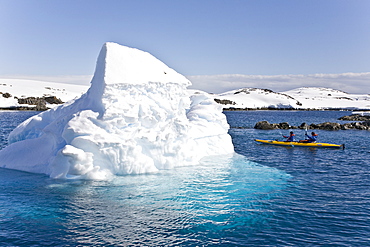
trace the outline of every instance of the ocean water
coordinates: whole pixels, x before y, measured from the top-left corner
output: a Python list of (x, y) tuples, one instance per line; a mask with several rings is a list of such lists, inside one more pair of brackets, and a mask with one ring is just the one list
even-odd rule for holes
[[(266, 131), (252, 129), (256, 122), (266, 120), (274, 123), (286, 121), (293, 125), (333, 121), (350, 112), (249, 111), (245, 112), (225, 112), (231, 127), (230, 131), (237, 155), (210, 157), (193, 167), (182, 167), (153, 174), (117, 177), (110, 181), (72, 181), (54, 180), (42, 175), (4, 169), (0, 169), (0, 246), (370, 246), (370, 160), (369, 131), (348, 130), (344, 131), (317, 131), (320, 142), (346, 143), (346, 149), (315, 149), (272, 146), (255, 143), (253, 138), (276, 139), (289, 132), (277, 130)], [(0, 112), (0, 147), (7, 146), (6, 137), (15, 126), (37, 112)], [(303, 137), (304, 130), (295, 130), (297, 137)]]

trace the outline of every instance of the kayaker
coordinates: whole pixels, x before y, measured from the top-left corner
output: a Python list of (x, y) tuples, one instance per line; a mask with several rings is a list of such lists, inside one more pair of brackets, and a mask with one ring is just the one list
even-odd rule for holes
[(293, 131), (291, 131), (289, 136), (285, 136), (283, 135), (284, 138), (288, 138), (284, 141), (289, 142), (294, 142), (294, 138), (295, 134), (294, 135)]
[(305, 135), (306, 135), (308, 139), (306, 139), (310, 142), (316, 142), (317, 138), (318, 135), (314, 132), (312, 132), (310, 137), (306, 132)]
[(312, 132), (310, 137), (306, 132), (305, 135), (307, 138), (308, 139), (298, 141), (304, 143), (315, 143), (317, 139), (318, 134), (317, 134), (314, 132)]

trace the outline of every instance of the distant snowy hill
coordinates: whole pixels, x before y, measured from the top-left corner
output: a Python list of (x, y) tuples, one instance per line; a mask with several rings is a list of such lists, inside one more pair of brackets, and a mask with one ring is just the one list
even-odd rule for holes
[[(26, 98), (31, 97), (45, 97), (54, 96), (64, 102), (69, 101), (77, 97), (79, 97), (86, 92), (89, 86), (60, 83), (40, 81), (33, 80), (15, 79), (0, 79), (0, 108), (16, 107), (29, 105), (24, 105), (18, 103), (18, 99)], [(51, 104), (49, 107), (53, 107)]]
[(268, 107), (279, 108), (291, 108), (297, 106), (298, 102), (293, 98), (285, 94), (279, 93), (274, 92), (268, 89), (244, 88), (245, 89), (234, 90), (224, 93), (218, 95), (214, 95), (215, 100), (219, 103), (224, 104), (228, 107), (241, 108), (264, 108)]
[(349, 94), (342, 91), (332, 89), (328, 88), (316, 88), (305, 87), (283, 92), (298, 100), (302, 104), (301, 108), (329, 109), (331, 108), (354, 109), (370, 109), (370, 94)]
[(355, 94), (349, 94), (341, 91), (328, 88), (306, 87), (296, 89), (278, 93), (267, 89), (247, 88), (235, 90), (220, 94), (214, 94), (213, 97), (219, 103), (224, 105), (224, 108), (239, 108), (262, 109), (266, 108), (297, 109), (346, 109), (350, 110), (361, 109), (370, 109), (370, 94), (365, 94), (361, 95)]

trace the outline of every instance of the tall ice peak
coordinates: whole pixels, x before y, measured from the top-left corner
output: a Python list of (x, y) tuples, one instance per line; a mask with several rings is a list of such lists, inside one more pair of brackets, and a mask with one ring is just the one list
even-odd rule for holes
[(103, 45), (98, 58), (94, 77), (91, 83), (101, 83), (103, 80), (106, 85), (113, 84), (131, 84), (135, 85), (140, 84), (145, 84), (149, 82), (174, 83), (187, 86), (191, 85), (190, 81), (185, 77), (169, 67), (149, 53), (136, 49), (110, 42), (108, 42)]

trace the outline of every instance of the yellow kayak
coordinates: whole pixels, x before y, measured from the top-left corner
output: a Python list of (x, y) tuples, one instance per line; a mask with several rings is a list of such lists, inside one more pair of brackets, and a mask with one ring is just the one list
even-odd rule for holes
[(255, 141), (266, 144), (278, 145), (294, 147), (296, 146), (301, 147), (308, 147), (327, 148), (343, 148), (344, 150), (344, 144), (338, 145), (340, 144), (321, 143), (312, 143), (294, 142), (279, 141), (273, 140), (265, 140), (255, 139)]

